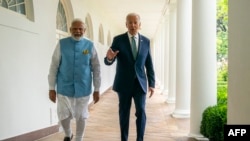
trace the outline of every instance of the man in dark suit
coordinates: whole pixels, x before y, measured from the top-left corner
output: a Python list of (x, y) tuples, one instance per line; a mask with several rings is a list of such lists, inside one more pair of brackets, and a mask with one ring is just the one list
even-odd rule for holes
[(134, 102), (136, 110), (135, 116), (136, 116), (137, 137), (137, 141), (143, 141), (144, 134), (145, 130), (146, 121), (145, 104), (147, 91), (149, 91), (149, 97), (153, 96), (155, 84), (155, 74), (154, 70), (153, 63), (150, 53), (150, 40), (146, 37), (138, 33), (141, 24), (139, 15), (135, 13), (129, 13), (126, 18), (126, 25), (128, 32), (119, 35), (113, 38), (113, 42), (104, 59), (104, 63), (107, 65), (112, 65), (116, 59), (117, 61), (116, 72), (113, 86), (113, 90), (118, 93), (119, 101), (119, 117), (120, 121), (121, 141), (128, 141), (130, 111), (132, 99), (134, 99)]

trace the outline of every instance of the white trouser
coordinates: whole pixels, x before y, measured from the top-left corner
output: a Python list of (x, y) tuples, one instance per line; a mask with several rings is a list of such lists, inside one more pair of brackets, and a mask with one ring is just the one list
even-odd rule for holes
[[(86, 119), (84, 118), (78, 118), (80, 119), (76, 120), (76, 132), (74, 136), (75, 137), (75, 141), (81, 141), (83, 140), (84, 132), (86, 124)], [(61, 121), (61, 124), (64, 130), (66, 138), (67, 137), (71, 137), (72, 133), (70, 124), (71, 122), (72, 117), (68, 117), (70, 118), (67, 118)]]
[(73, 98), (64, 96), (60, 94), (58, 94), (57, 97), (58, 98), (57, 107), (58, 117), (65, 133), (66, 138), (67, 137), (71, 137), (72, 133), (71, 126), (71, 121), (74, 117), (76, 120), (76, 132), (74, 136), (75, 137), (75, 141), (81, 141), (83, 140), (84, 132), (86, 121), (87, 118), (89, 117), (88, 106), (90, 96), (83, 97), (77, 98)]

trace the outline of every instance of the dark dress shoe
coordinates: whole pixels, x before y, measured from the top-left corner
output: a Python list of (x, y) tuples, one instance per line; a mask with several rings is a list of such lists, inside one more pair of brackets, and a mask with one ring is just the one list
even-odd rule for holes
[(64, 137), (64, 141), (71, 141), (73, 137), (73, 133), (71, 136), (72, 137)]

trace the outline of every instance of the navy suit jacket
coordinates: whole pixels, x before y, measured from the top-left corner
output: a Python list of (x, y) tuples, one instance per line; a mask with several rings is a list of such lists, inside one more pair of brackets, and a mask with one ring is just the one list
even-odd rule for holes
[(147, 93), (147, 86), (155, 88), (155, 75), (152, 58), (150, 52), (150, 40), (146, 37), (140, 34), (139, 33), (139, 37), (138, 52), (136, 60), (134, 60), (128, 34), (127, 32), (125, 33), (114, 37), (113, 42), (110, 48), (114, 51), (119, 50), (119, 52), (115, 58), (111, 61), (108, 61), (106, 56), (104, 59), (104, 64), (109, 65), (113, 64), (117, 59), (116, 72), (116, 73), (113, 86), (113, 90), (119, 93), (128, 93), (132, 91), (136, 76), (144, 93)]

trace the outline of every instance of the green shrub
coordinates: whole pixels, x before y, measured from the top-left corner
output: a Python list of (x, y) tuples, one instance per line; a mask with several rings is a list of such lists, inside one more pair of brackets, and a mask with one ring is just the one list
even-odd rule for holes
[(200, 131), (203, 136), (208, 137), (209, 135), (208, 129), (209, 125), (209, 121), (208, 123), (209, 119), (209, 113), (212, 113), (210, 111), (212, 110), (212, 106), (208, 106), (210, 107), (207, 107), (204, 111), (202, 115), (202, 119), (201, 124)]
[(223, 141), (224, 139), (224, 124), (226, 124), (227, 120), (226, 116), (227, 114), (227, 106), (225, 105), (214, 105), (216, 106), (211, 106), (205, 109), (203, 113), (202, 118), (200, 130), (201, 134), (206, 137), (210, 139), (208, 140), (215, 141)]

